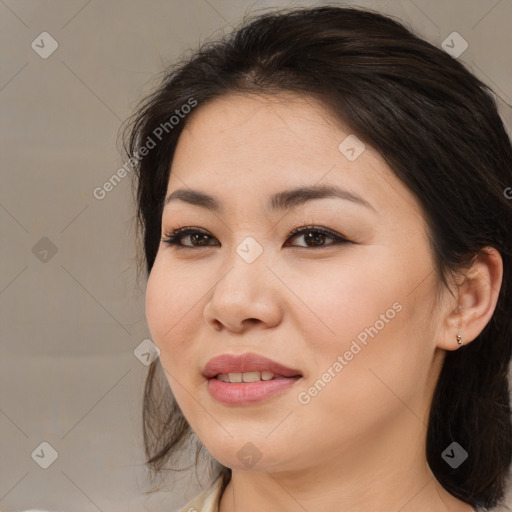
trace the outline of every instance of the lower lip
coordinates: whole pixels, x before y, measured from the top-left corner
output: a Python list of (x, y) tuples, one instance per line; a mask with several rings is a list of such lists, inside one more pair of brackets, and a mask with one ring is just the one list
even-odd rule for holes
[(300, 377), (294, 377), (292, 378), (278, 378), (266, 381), (261, 381), (249, 383), (228, 383), (214, 378), (208, 379), (208, 388), (212, 397), (220, 402), (230, 405), (246, 405), (256, 403), (269, 398), (290, 388)]

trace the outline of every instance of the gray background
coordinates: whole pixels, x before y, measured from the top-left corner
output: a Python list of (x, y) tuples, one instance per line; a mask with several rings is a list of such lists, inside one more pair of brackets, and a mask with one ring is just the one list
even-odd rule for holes
[[(147, 486), (141, 435), (141, 397), (147, 366), (133, 353), (149, 335), (144, 316), (144, 279), (136, 280), (131, 177), (124, 178), (102, 201), (95, 198), (92, 190), (103, 185), (123, 164), (116, 145), (117, 131), (139, 101), (156, 83), (154, 75), (179, 55), (217, 31), (229, 31), (244, 14), (276, 6), (317, 5), (322, 2), (203, 0), (162, 1), (80, 0), (58, 1), (0, 0), (0, 109), (1, 115), (0, 262), (0, 330), (2, 354), (0, 368), (0, 510), (7, 512), (35, 507), (66, 511), (172, 511), (200, 491), (199, 484), (192, 473), (181, 474), (177, 489), (143, 496)], [(361, 1), (354, 4), (394, 14), (437, 47), (455, 30), (470, 44), (459, 59), (495, 90), (509, 132), (512, 125), (512, 78), (512, 0), (407, 0), (399, 1)], [(58, 43), (58, 49), (44, 60), (30, 45), (34, 40), (47, 51), (50, 44), (37, 37), (47, 31)], [(43, 442), (49, 443), (59, 456), (46, 470), (36, 462), (51, 457)]]

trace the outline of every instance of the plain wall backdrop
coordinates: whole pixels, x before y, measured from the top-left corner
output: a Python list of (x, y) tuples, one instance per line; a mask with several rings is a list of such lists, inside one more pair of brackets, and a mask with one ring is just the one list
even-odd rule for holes
[[(65, 511), (132, 511), (171, 512), (202, 490), (192, 471), (181, 474), (174, 490), (170, 488), (174, 477), (168, 476), (169, 489), (145, 496), (148, 486), (141, 435), (141, 411), (149, 332), (145, 323), (144, 282), (137, 283), (130, 174), (106, 193), (95, 192), (123, 165), (117, 143), (118, 130), (140, 99), (156, 85), (155, 75), (183, 53), (216, 33), (230, 31), (247, 14), (275, 7), (317, 5), (323, 2), (223, 0), (0, 0), (0, 127), (1, 133), (0, 238), (0, 511), (7, 512), (35, 508)], [(512, 126), (512, 0), (407, 0), (346, 2), (394, 15), (439, 48), (449, 35), (456, 31), (469, 46), (458, 58), (495, 91), (509, 134)]]

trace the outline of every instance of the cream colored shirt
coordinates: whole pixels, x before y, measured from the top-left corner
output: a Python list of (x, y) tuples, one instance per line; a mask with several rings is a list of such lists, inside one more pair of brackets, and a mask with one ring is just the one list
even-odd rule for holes
[(179, 510), (179, 512), (218, 512), (218, 500), (220, 497), (221, 492), (222, 476), (219, 476), (211, 485), (211, 486), (202, 493), (187, 504), (186, 506)]

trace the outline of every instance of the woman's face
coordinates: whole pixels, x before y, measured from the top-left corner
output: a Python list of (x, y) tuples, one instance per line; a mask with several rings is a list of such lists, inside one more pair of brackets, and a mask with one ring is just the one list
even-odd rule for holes
[[(283, 93), (274, 97), (229, 95), (197, 108), (180, 137), (172, 165), (166, 196), (179, 190), (190, 194), (168, 201), (162, 215), (162, 237), (181, 226), (199, 228), (201, 232), (179, 236), (180, 248), (162, 241), (147, 284), (146, 309), (148, 325), (175, 398), (194, 432), (218, 461), (230, 468), (285, 471), (315, 466), (326, 469), (349, 459), (352, 469), (363, 458), (398, 456), (407, 448), (421, 451), (432, 393), (445, 352), (436, 349), (441, 336), (439, 316), (446, 303), (436, 304), (437, 280), (419, 203), (372, 148), (365, 146), (312, 100)], [(240, 356), (248, 353), (263, 356), (295, 371), (300, 377), (275, 380), (252, 383), (230, 383), (202, 375), (209, 360), (220, 355)], [(299, 188), (337, 187), (340, 195), (300, 194), (282, 195)], [(227, 373), (265, 369), (267, 365), (257, 363), (253, 366), (228, 368)], [(193, 201), (192, 190), (213, 197), (208, 201)], [(240, 378), (260, 379), (263, 374), (251, 372)], [(316, 226), (291, 236), (291, 231), (304, 226)], [(213, 373), (222, 373), (223, 365), (212, 368)]]

